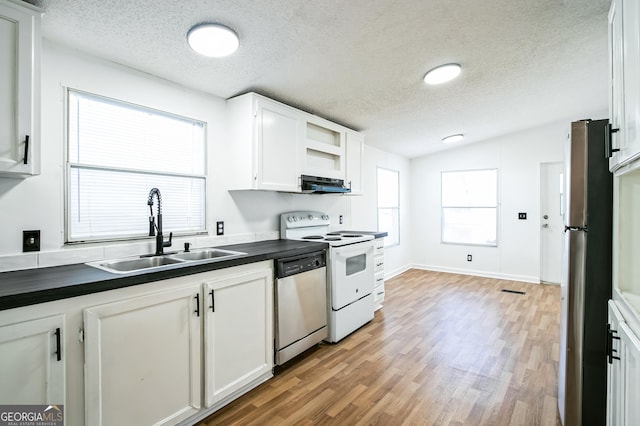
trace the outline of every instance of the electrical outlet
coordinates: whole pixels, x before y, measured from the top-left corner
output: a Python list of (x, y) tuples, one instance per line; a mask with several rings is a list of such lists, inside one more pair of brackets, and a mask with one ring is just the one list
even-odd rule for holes
[(27, 231), (23, 231), (23, 252), (40, 251), (40, 230), (29, 230)]
[(521, 220), (526, 220), (527, 218), (527, 213), (525, 212), (519, 212), (518, 215), (518, 219)]
[(473, 255), (469, 254), (467, 256), (467, 261), (470, 262), (472, 261), (472, 256)]
[(343, 215), (339, 215), (339, 224), (343, 224)]
[(217, 221), (216, 224), (216, 235), (221, 236), (219, 235), (224, 235), (224, 221)]

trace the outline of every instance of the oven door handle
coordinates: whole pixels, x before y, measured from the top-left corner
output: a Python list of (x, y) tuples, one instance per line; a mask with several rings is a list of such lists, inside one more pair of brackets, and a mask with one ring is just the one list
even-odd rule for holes
[(369, 254), (373, 255), (373, 244), (368, 244), (364, 242), (360, 242), (362, 243), (357, 243), (346, 246), (337, 247), (331, 248), (336, 254), (342, 256), (347, 256), (348, 257), (352, 255)]

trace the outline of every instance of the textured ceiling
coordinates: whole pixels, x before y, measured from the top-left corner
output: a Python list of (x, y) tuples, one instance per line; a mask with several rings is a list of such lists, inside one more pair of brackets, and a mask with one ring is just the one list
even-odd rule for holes
[[(225, 98), (252, 90), (364, 132), (367, 144), (411, 158), (443, 149), (442, 136), (464, 132), (466, 144), (559, 120), (586, 118), (595, 112), (607, 110), (607, 14), (610, 0), (193, 0), (181, 2), (164, 0), (29, 0), (44, 9), (43, 32), (47, 39)], [(220, 59), (201, 57), (188, 48), (185, 35), (195, 23), (220, 22), (235, 30), (240, 38), (240, 50), (228, 57)], [(464, 70), (458, 79), (435, 88), (421, 82), (425, 72), (438, 64), (459, 62)]]

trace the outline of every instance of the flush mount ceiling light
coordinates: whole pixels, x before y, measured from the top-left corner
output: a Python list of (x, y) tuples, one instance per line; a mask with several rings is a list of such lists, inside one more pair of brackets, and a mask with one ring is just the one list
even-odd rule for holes
[(239, 41), (238, 37), (234, 31), (222, 25), (208, 23), (197, 25), (190, 29), (187, 35), (187, 40), (190, 47), (199, 54), (210, 57), (223, 57), (231, 54), (236, 51), (239, 46)]
[(455, 78), (459, 75), (461, 71), (461, 66), (458, 64), (452, 63), (439, 66), (427, 72), (424, 78), (425, 83), (432, 85), (442, 84), (451, 80)]
[(452, 143), (460, 141), (465, 138), (463, 134), (453, 134), (455, 135), (451, 135), (444, 138), (442, 140), (443, 143)]

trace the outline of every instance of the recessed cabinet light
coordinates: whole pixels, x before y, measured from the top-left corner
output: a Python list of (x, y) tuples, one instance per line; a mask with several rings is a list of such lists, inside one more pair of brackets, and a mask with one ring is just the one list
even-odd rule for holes
[(461, 70), (461, 65), (453, 63), (439, 66), (427, 72), (424, 78), (425, 83), (432, 85), (442, 84), (451, 80), (455, 78), (460, 74)]
[(239, 46), (239, 39), (235, 32), (227, 27), (217, 24), (202, 24), (192, 27), (187, 36), (187, 40), (190, 47), (199, 54), (210, 57), (223, 57), (231, 54), (237, 50)]
[(464, 135), (462, 134), (453, 134), (455, 135), (451, 135), (444, 138), (442, 140), (443, 143), (452, 143), (460, 141), (464, 139)]

